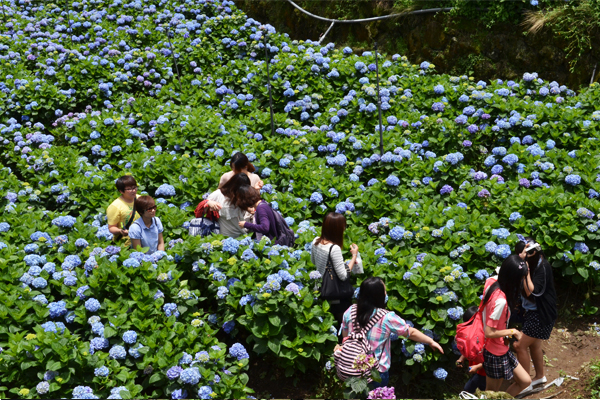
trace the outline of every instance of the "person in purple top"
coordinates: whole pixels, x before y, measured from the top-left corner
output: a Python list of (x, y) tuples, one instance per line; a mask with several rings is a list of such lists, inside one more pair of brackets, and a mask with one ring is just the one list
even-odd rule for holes
[(240, 201), (239, 208), (251, 212), (255, 209), (254, 218), (256, 223), (252, 223), (244, 221), (238, 223), (240, 227), (255, 233), (257, 241), (261, 239), (263, 235), (272, 240), (276, 237), (277, 233), (276, 229), (274, 212), (269, 204), (260, 198), (260, 192), (251, 186), (246, 186), (240, 189), (239, 197)]

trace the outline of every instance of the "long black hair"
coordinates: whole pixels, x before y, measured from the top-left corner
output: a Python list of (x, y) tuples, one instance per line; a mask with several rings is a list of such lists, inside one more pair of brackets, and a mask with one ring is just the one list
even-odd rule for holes
[(524, 241), (520, 241), (515, 244), (515, 254), (520, 255), (523, 251), (526, 246), (527, 243)]
[(493, 293), (498, 289), (502, 290), (506, 297), (509, 308), (513, 310), (516, 305), (523, 286), (523, 279), (527, 274), (527, 264), (518, 255), (514, 254), (506, 258), (502, 264), (498, 276), (498, 280), (489, 287), (483, 301), (486, 305)]
[(363, 281), (360, 288), (357, 304), (357, 321), (361, 327), (365, 327), (369, 321), (375, 308), (385, 308), (385, 285), (383, 280), (378, 277), (370, 277)]

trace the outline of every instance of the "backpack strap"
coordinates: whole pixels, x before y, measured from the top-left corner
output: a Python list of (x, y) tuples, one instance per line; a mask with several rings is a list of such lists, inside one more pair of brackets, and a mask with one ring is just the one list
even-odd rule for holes
[(364, 335), (374, 327), (374, 325), (378, 323), (380, 319), (382, 319), (388, 312), (387, 310), (379, 309), (378, 309), (376, 313), (369, 321), (366, 327), (363, 328)]
[(353, 325), (353, 333), (360, 333), (364, 335), (372, 329), (374, 325), (378, 323), (380, 319), (384, 317), (389, 311), (382, 309), (378, 309), (375, 315), (371, 317), (371, 318), (365, 327), (361, 328), (357, 320), (357, 305), (355, 304), (351, 306), (351, 317)]
[(353, 333), (356, 332), (360, 332), (360, 327), (357, 321), (357, 305), (355, 304), (354, 303), (351, 307), (351, 322), (353, 326)]

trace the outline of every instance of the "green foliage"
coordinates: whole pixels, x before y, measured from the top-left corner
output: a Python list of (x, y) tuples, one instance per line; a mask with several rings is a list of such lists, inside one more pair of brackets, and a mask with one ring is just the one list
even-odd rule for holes
[(596, 0), (580, 0), (582, 1), (557, 2), (548, 8), (538, 12), (529, 14), (526, 23), (534, 32), (546, 24), (565, 44), (565, 51), (573, 73), (583, 62), (593, 65), (599, 54), (596, 44), (600, 34), (600, 3)]
[(600, 390), (598, 389), (600, 386), (600, 362), (597, 362), (589, 367), (593, 375), (588, 384), (589, 389), (590, 387), (591, 393), (590, 391), (591, 398), (596, 399), (600, 398)]
[[(579, 94), (535, 78), (515, 82), (474, 82), (472, 78), (436, 75), (434, 65), (413, 66), (405, 56), (380, 61), (381, 96), (385, 97), (384, 157), (379, 161), (378, 115), (372, 111), (377, 99), (373, 54), (356, 55), (340, 49), (295, 41), (273, 32), (269, 37), (276, 134), (271, 134), (262, 43), (249, 37), (263, 30), (232, 5), (231, 13), (213, 2), (198, 3), (196, 9), (151, 0), (162, 11), (122, 8), (120, 4), (93, 3), (111, 15), (86, 28), (83, 23), (72, 29), (92, 37), (105, 35), (113, 40), (81, 52), (78, 44), (57, 32), (61, 9), (36, 9), (33, 16), (53, 23), (27, 28), (30, 19), (11, 12), (10, 17), (21, 29), (0, 36), (2, 62), (0, 100), (1, 223), (0, 270), (0, 397), (44, 397), (35, 388), (49, 370), (60, 374), (48, 383), (52, 397), (71, 397), (76, 386), (89, 386), (98, 397), (109, 397), (111, 389), (126, 386), (121, 396), (163, 398), (184, 387), (195, 397), (198, 387), (167, 378), (167, 371), (185, 357), (207, 351), (212, 363), (194, 365), (218, 398), (245, 398), (249, 392), (246, 354), (231, 355), (232, 343), (241, 342), (253, 358), (277, 365), (289, 376), (298, 371), (321, 371), (336, 342), (329, 304), (318, 299), (309, 248), (325, 213), (337, 209), (347, 217), (344, 256), (351, 242), (359, 244), (366, 275), (384, 278), (389, 296), (388, 308), (437, 339), (445, 348), (446, 356), (427, 350), (414, 358), (415, 343), (395, 340), (392, 345), (393, 359), (402, 366), (404, 380), (454, 361), (450, 347), (461, 310), (478, 303), (484, 277), (500, 264), (505, 254), (489, 250), (488, 242), (512, 248), (521, 234), (541, 242), (558, 280), (574, 284), (591, 294), (600, 279), (594, 260), (600, 256), (597, 220), (599, 112), (600, 84)], [(234, 150), (250, 154), (268, 186), (261, 195), (286, 216), (298, 236), (296, 249), (281, 248), (265, 240), (188, 237), (187, 227), (194, 205), (215, 188)], [(135, 175), (141, 192), (159, 197), (157, 214), (165, 226), (166, 252), (150, 256), (110, 246), (104, 209), (117, 195), (113, 181), (127, 172)], [(37, 50), (26, 28), (58, 35), (64, 48)], [(108, 348), (124, 345), (123, 333), (136, 330), (140, 347), (125, 346), (132, 354), (111, 358)], [(175, 14), (189, 22), (202, 21), (202, 29), (172, 28), (169, 47), (164, 31)], [(501, 178), (492, 176), (488, 158), (496, 150), (518, 158), (518, 162), (493, 161), (502, 167)], [(109, 347), (91, 351), (90, 342), (99, 335), (90, 324), (99, 318)], [(120, 29), (118, 19), (126, 14), (139, 23), (137, 34)], [(65, 301), (66, 315), (51, 315), (47, 303)], [(101, 308), (89, 312), (83, 297), (98, 299)], [(174, 195), (155, 195), (162, 184), (173, 185)], [(519, 179), (538, 179), (547, 186), (519, 184)], [(108, 377), (95, 376), (94, 370), (105, 365), (110, 369)], [(81, 3), (71, 17), (86, 23)], [(74, 218), (73, 226), (57, 223), (68, 214)], [(181, 88), (170, 51), (177, 55)], [(576, 186), (566, 181), (573, 173), (582, 179)], [(48, 322), (66, 323), (56, 334)], [(36, 139), (41, 132), (53, 138), (42, 144)], [(34, 276), (46, 280), (45, 287), (33, 285)], [(580, 312), (597, 312), (589, 303)], [(55, 75), (48, 75), (48, 64), (55, 65)], [(485, 172), (487, 178), (475, 178), (476, 171)], [(445, 184), (454, 191), (440, 194)], [(126, 70), (124, 51), (131, 57)], [(592, 218), (578, 211), (585, 206)], [(310, 200), (316, 192), (324, 201)]]

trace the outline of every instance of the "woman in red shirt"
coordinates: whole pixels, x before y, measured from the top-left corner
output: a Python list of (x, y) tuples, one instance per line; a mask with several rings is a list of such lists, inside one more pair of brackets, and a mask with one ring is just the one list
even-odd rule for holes
[(505, 338), (511, 336), (519, 340), (523, 337), (523, 333), (515, 329), (506, 329), (510, 318), (510, 311), (515, 305), (521, 293), (528, 271), (527, 264), (516, 254), (510, 256), (503, 262), (498, 275), (498, 279), (491, 278), (486, 281), (483, 301), (485, 305), (483, 310), (484, 332), (487, 339), (484, 345), (484, 361), (483, 365), (487, 376), (486, 381), (486, 390), (497, 391), (499, 390), (503, 380), (510, 380), (514, 378), (514, 383), (505, 391), (514, 397), (531, 384), (531, 378), (528, 373), (519, 363), (516, 357), (510, 350)]

